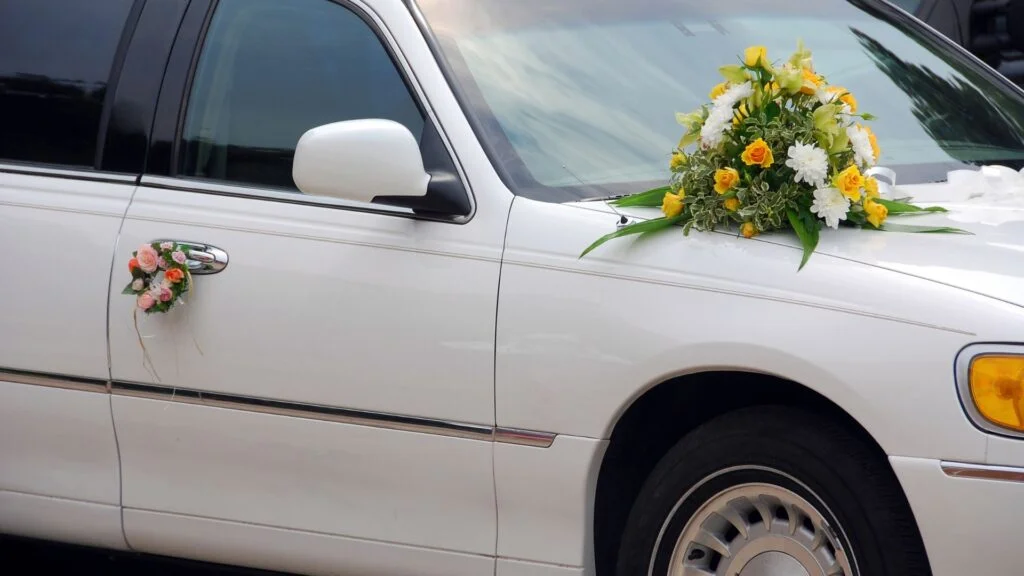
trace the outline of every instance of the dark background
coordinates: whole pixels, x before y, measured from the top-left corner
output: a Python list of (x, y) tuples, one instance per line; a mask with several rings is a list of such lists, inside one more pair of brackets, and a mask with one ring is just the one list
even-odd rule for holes
[(20, 567), (19, 573), (40, 573), (55, 576), (73, 575), (134, 576), (141, 574), (148, 576), (169, 576), (174, 575), (197, 576), (286, 576), (281, 574), (162, 558), (123, 553), (113, 553), (95, 549), (0, 536), (0, 556), (8, 567)]

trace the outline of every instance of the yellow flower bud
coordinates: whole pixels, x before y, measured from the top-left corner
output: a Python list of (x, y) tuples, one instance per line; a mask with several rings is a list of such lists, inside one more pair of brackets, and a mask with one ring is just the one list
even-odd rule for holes
[(672, 154), (670, 161), (670, 170), (673, 172), (679, 171), (686, 164), (687, 160), (686, 156), (680, 152), (676, 152)]
[(868, 198), (875, 198), (879, 197), (879, 193), (878, 184), (877, 180), (873, 177), (865, 177), (863, 187)]
[(763, 46), (757, 45), (746, 48), (744, 52), (744, 63), (746, 66), (751, 68), (759, 66), (766, 68), (768, 68), (769, 64), (767, 60), (767, 49)]
[(735, 197), (731, 197), (726, 199), (723, 204), (726, 210), (733, 212), (738, 209), (740, 204), (739, 200)]
[(683, 209), (683, 200), (685, 193), (681, 188), (678, 194), (667, 192), (663, 198), (662, 211), (667, 218), (672, 218), (682, 213)]
[(867, 220), (876, 228), (880, 228), (887, 217), (888, 213), (887, 207), (880, 203), (876, 202), (872, 198), (867, 198), (864, 202), (863, 206), (867, 216)]
[(740, 230), (743, 237), (746, 238), (752, 238), (757, 235), (758, 232), (755, 226), (752, 222), (744, 222), (741, 226)]
[(714, 189), (719, 194), (723, 194), (733, 188), (739, 181), (740, 176), (737, 170), (731, 168), (717, 169), (714, 175), (715, 183)]

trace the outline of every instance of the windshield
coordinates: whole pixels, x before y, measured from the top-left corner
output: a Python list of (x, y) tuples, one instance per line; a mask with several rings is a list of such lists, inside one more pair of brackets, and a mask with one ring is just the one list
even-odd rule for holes
[(1000, 163), (1020, 168), (1024, 163), (1024, 100), (1016, 90), (919, 26), (908, 25), (909, 16), (879, 2), (835, 0), (483, 0), (417, 0), (457, 91), (493, 162), (512, 191), (539, 200), (565, 201), (641, 191), (667, 182), (669, 158), (684, 130), (675, 122), (675, 112), (690, 112), (708, 101), (709, 90), (720, 81), (719, 66), (736, 63), (747, 45), (766, 45), (770, 58), (778, 62), (790, 56), (800, 38), (814, 54), (814, 66), (831, 84), (844, 86), (858, 99), (859, 109), (878, 117), (871, 125), (883, 149), (879, 164), (896, 170), (900, 184), (945, 180), (946, 171), (984, 163)]

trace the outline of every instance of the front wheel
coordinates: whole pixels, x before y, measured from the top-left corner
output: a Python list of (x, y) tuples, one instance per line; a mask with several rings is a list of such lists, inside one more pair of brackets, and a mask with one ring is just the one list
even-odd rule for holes
[(664, 457), (646, 481), (627, 521), (619, 554), (618, 576), (928, 576), (930, 572), (922, 543), (910, 510), (893, 474), (864, 441), (833, 422), (800, 410), (783, 407), (759, 407), (740, 410), (713, 420), (686, 436)]

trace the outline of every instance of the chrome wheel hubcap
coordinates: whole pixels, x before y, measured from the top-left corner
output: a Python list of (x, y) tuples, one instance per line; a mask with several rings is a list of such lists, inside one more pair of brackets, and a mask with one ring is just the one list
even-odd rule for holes
[(683, 529), (673, 549), (668, 576), (855, 576), (850, 559), (833, 530), (818, 509), (801, 496), (787, 489), (768, 484), (753, 483), (732, 487), (714, 496), (698, 509)]

